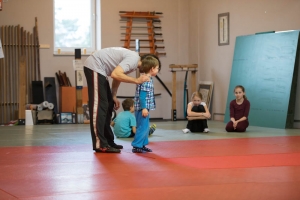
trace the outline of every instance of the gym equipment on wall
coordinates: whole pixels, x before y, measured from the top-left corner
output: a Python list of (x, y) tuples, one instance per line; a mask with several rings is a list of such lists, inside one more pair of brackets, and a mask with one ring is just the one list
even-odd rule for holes
[[(12, 25), (0, 26), (1, 34), (1, 42), (2, 42), (4, 58), (0, 59), (0, 89), (1, 93), (0, 102), (0, 125), (16, 119), (25, 119), (25, 104), (32, 103), (33, 98), (32, 93), (32, 81), (40, 81), (40, 65), (39, 42), (37, 22), (37, 18), (35, 18), (35, 25), (32, 34), (19, 25), (16, 26)], [(20, 75), (20, 69), (23, 75)]]
[[(121, 18), (120, 22), (125, 22), (126, 20), (126, 24), (125, 26), (121, 26), (121, 28), (125, 28), (125, 33), (121, 34), (125, 35), (125, 39), (121, 39), (121, 41), (124, 41), (124, 48), (132, 49), (136, 47), (132, 45), (131, 46), (131, 42), (135, 41), (135, 39), (139, 39), (140, 42), (148, 42), (150, 46), (145, 46), (139, 47), (144, 49), (149, 47), (150, 52), (140, 52), (140, 55), (148, 53), (159, 55), (166, 55), (166, 53), (155, 51), (159, 48), (163, 48), (165, 47), (155, 45), (155, 42), (163, 42), (163, 39), (156, 39), (155, 36), (157, 36), (162, 37), (163, 33), (154, 32), (154, 29), (159, 30), (161, 30), (161, 26), (154, 26), (154, 23), (158, 23), (162, 22), (159, 19), (163, 13), (162, 12), (158, 12), (152, 11), (153, 12), (133, 11), (119, 11), (119, 14)], [(146, 26), (137, 26), (134, 24), (139, 24), (141, 23), (146, 23)], [(132, 38), (130, 37), (133, 36), (136, 38)], [(136, 32), (137, 28), (139, 31)], [(139, 37), (141, 38), (137, 38), (135, 37)]]
[[(163, 49), (166, 47), (157, 45), (154, 43), (158, 42), (161, 44), (165, 41), (161, 38), (159, 39), (155, 38), (156, 35), (162, 37), (162, 33), (158, 33), (154, 32), (154, 29), (161, 29), (161, 27), (154, 26), (154, 23), (159, 23), (162, 21), (158, 18), (164, 13), (160, 12), (146, 12), (124, 11), (120, 11), (121, 21), (122, 22), (126, 21), (126, 26), (121, 26), (121, 28), (126, 28), (126, 32), (124, 34), (126, 39), (121, 39), (121, 41), (124, 41), (124, 47), (129, 49), (138, 48), (141, 56), (149, 53), (154, 54), (158, 56), (166, 55), (166, 52), (157, 52), (156, 49)], [(156, 76), (157, 80), (161, 83), (166, 90), (171, 97), (172, 95), (169, 90), (160, 78)], [(142, 28), (144, 32), (132, 33), (132, 29), (138, 28)], [(148, 23), (143, 27), (137, 26), (133, 26), (137, 23)], [(148, 42), (150, 46), (140, 46), (141, 41), (142, 43)], [(150, 52), (140, 52), (140, 49), (146, 49), (149, 48)], [(135, 36), (138, 35), (143, 38), (139, 38), (131, 39), (131, 35)], [(138, 41), (134, 46), (130, 43)], [(137, 77), (139, 74), (137, 71)]]
[(196, 64), (184, 65), (180, 65), (170, 64), (169, 67), (171, 70), (173, 79), (172, 80), (172, 106), (171, 115), (172, 121), (176, 121), (177, 120), (176, 101), (176, 72), (186, 72), (191, 71), (191, 88), (192, 92), (195, 92), (196, 90), (196, 74), (198, 67), (198, 65)]

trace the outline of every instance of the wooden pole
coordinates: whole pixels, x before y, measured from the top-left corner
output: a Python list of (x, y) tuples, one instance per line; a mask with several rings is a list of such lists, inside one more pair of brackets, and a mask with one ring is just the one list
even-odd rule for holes
[(158, 12), (152, 11), (151, 12), (147, 11), (141, 11), (143, 12), (139, 11), (119, 11), (119, 13), (124, 13), (130, 15), (135, 15), (133, 16), (138, 15), (153, 16), (157, 14), (163, 14), (162, 12)]
[(28, 52), (27, 50), (28, 56), (28, 58), (29, 68), (30, 66), (29, 70), (29, 74), (30, 80), (28, 81), (29, 83), (29, 87), (27, 91), (27, 93), (29, 101), (28, 103), (32, 103), (32, 84), (31, 84), (34, 78), (33, 75), (32, 70), (33, 72), (34, 68), (32, 61), (32, 33), (28, 32), (28, 38), (27, 36), (28, 44)]
[(131, 29), (132, 25), (132, 18), (128, 18), (127, 21), (127, 27), (129, 28), (126, 28), (126, 33), (124, 45), (125, 48), (129, 48), (131, 39), (131, 31), (132, 27)]
[[(140, 46), (140, 48), (152, 48), (150, 49), (155, 48), (153, 49), (165, 48), (165, 46), (159, 46), (156, 45), (152, 46)], [(129, 48), (135, 48), (135, 46), (129, 46)], [(151, 42), (150, 39), (149, 42)], [(128, 47), (123, 47), (126, 48)]]
[[(151, 27), (147, 26), (132, 26), (132, 28), (141, 29), (139, 28), (144, 29), (151, 28)], [(156, 29), (161, 29), (161, 27), (153, 26), (152, 25), (152, 28)], [(126, 26), (120, 26), (120, 28), (129, 28)]]
[(19, 88), (20, 90), (19, 85), (20, 76), (19, 69), (19, 65), (21, 53), (21, 28), (19, 24), (17, 27), (17, 48), (16, 52), (17, 50), (16, 58), (17, 62), (16, 67), (16, 83), (17, 89), (16, 91), (18, 92), (17, 95), (17, 115), (18, 117), (19, 110)]
[(176, 121), (177, 120), (176, 101), (176, 71), (173, 71), (172, 74), (172, 114), (171, 112), (172, 116), (171, 114), (172, 121)]
[(150, 33), (120, 33), (123, 35), (130, 35), (128, 34), (133, 35), (142, 35), (140, 36), (145, 35), (149, 35), (153, 36), (158, 35), (162, 35), (162, 33), (158, 33), (152, 32)]
[(155, 53), (156, 49), (155, 49), (154, 34), (153, 25), (152, 21), (147, 21), (147, 26), (149, 26), (153, 28), (149, 28), (148, 31), (149, 46), (151, 47), (150, 49), (150, 53), (153, 54)]
[(23, 40), (24, 42), (23, 35), (23, 27), (21, 27), (20, 32), (20, 55), (24, 55), (24, 51)]
[(18, 114), (19, 124), (21, 121), (22, 125), (25, 121), (25, 117), (26, 101), (26, 58), (24, 54), (22, 56), (21, 54), (19, 65), (19, 73), (20, 77), (19, 88), (19, 112)]
[(196, 88), (196, 71), (192, 71), (191, 74), (191, 87), (192, 93), (197, 91)]
[[(161, 39), (155, 39), (154, 37), (154, 42), (162, 42), (165, 40)], [(148, 42), (151, 40), (145, 39), (139, 39), (139, 41), (144, 42)], [(121, 41), (127, 41), (125, 39), (121, 39)], [(135, 41), (135, 39), (130, 39), (130, 41)]]
[(8, 114), (8, 119), (9, 121), (12, 120), (12, 115), (11, 117), (12, 109), (12, 91), (12, 87), (11, 82), (12, 84), (12, 76), (11, 63), (12, 61), (11, 56), (12, 58), (11, 51), (11, 26), (8, 26), (8, 34), (7, 39), (8, 37), (7, 46), (7, 52), (8, 62), (6, 67), (7, 71), (7, 86), (9, 91), (7, 92), (7, 96)]
[(4, 85), (5, 83), (4, 92), (4, 103), (5, 107), (4, 114), (4, 119), (5, 123), (8, 122), (8, 105), (7, 107), (8, 99), (8, 87), (7, 89), (8, 82), (8, 78), (7, 80), (8, 74), (7, 68), (8, 64), (8, 44), (7, 46), (8, 38), (8, 28), (9, 27), (5, 26), (4, 39), (5, 52), (5, 56), (4, 75)]
[(18, 50), (17, 46), (18, 38), (18, 27), (16, 26), (14, 27), (13, 44), (14, 49), (13, 47), (14, 60), (13, 69), (14, 79), (13, 84), (14, 88), (13, 93), (13, 104), (14, 102), (13, 109), (13, 119), (17, 119), (18, 117), (17, 113), (18, 107), (18, 103), (17, 105), (18, 100), (17, 95), (18, 97), (18, 81), (17, 83), (18, 77)]
[(27, 96), (26, 94), (27, 98), (27, 102), (25, 103), (29, 103), (28, 104), (32, 102), (31, 99), (31, 83), (30, 85), (32, 78), (31, 80), (31, 75), (32, 67), (30, 61), (30, 36), (29, 32), (27, 32), (26, 37), (26, 49), (27, 71)]
[(35, 17), (35, 25), (36, 37), (37, 53), (37, 66), (38, 80), (41, 80), (41, 76), (40, 65), (40, 52), (39, 43), (38, 30), (38, 26), (37, 17)]
[(120, 16), (124, 18), (129, 17), (133, 18), (131, 17), (138, 18), (143, 18), (147, 20), (152, 21), (151, 19), (158, 19), (159, 17), (160, 16), (150, 15), (152, 16), (148, 15), (150, 16), (146, 15), (141, 15), (127, 14), (120, 14)]
[[(159, 56), (160, 55), (166, 55), (166, 53), (162, 53), (156, 52), (152, 54)], [(140, 53), (140, 56), (147, 54), (150, 54), (148, 53)]]
[(12, 42), (13, 34), (13, 26), (10, 26), (9, 31), (9, 48), (10, 62), (8, 68), (9, 66), (9, 86), (10, 84), (9, 105), (10, 114), (9, 117), (11, 121), (13, 118), (13, 89), (14, 91), (13, 84), (13, 63), (14, 61), (12, 48), (13, 46)]
[[(32, 68), (31, 73), (31, 79), (32, 77), (31, 81), (35, 81), (36, 80), (35, 77), (34, 56), (34, 35), (32, 32), (30, 35), (30, 56), (31, 54), (30, 59), (31, 61), (30, 62), (32, 66), (30, 67)], [(32, 87), (32, 85), (31, 83), (33, 82), (30, 83)], [(31, 99), (32, 101), (32, 96)]]
[(15, 91), (15, 81), (14, 83), (15, 77), (15, 73), (14, 69), (15, 65), (15, 58), (14, 60), (15, 54), (14, 52), (15, 48), (14, 44), (15, 34), (15, 30), (14, 26), (11, 26), (11, 38), (10, 42), (11, 46), (11, 56), (12, 60), (10, 68), (11, 68), (11, 81), (10, 83), (12, 88), (11, 93), (11, 119), (13, 120), (17, 119), (15, 117), (15, 95), (14, 97)]
[[(151, 20), (154, 24), (154, 22), (160, 23), (162, 21), (159, 19), (154, 19), (142, 18), (138, 18), (140, 19), (133, 18), (135, 23), (136, 21), (138, 23), (139, 22), (143, 22)], [(120, 18), (120, 22), (127, 21), (126, 18), (130, 16), (127, 16), (125, 17), (121, 19)]]
[(19, 99), (18, 114), (19, 124), (24, 124), (25, 118), (25, 107), (24, 107), (24, 110), (23, 107), (24, 106), (26, 106), (26, 77), (27, 79), (26, 72), (26, 60), (24, 44), (24, 30), (22, 26), (20, 29), (20, 48), (19, 67), (19, 95), (18, 93)]
[[(3, 94), (1, 95), (0, 96), (0, 124), (3, 124), (4, 122), (3, 118), (4, 116), (4, 104), (3, 106), (4, 98), (4, 88), (5, 86), (3, 78), (4, 79), (3, 75), (4, 77), (4, 58), (1, 58), (0, 61), (0, 94)], [(4, 43), (4, 26), (2, 26), (1, 29), (1, 36), (2, 50), (4, 54), (3, 41)]]
[[(27, 104), (28, 100), (27, 90), (28, 86), (27, 84), (28, 84), (27, 82), (28, 78), (27, 74), (28, 68), (27, 62), (26, 51), (26, 32), (23, 28), (22, 35), (23, 33), (22, 38), (22, 45), (23, 51), (22, 55), (24, 55), (25, 59), (26, 72), (25, 74), (26, 80), (25, 78), (26, 82), (25, 80), (26, 86), (25, 100), (25, 104)], [(20, 77), (21, 79), (23, 78), (21, 77)]]
[(36, 69), (37, 63), (37, 48), (36, 33), (36, 27), (34, 27), (33, 30), (33, 61), (34, 71), (33, 69), (34, 73), (34, 79), (35, 81), (39, 80), (36, 72), (37, 68)]

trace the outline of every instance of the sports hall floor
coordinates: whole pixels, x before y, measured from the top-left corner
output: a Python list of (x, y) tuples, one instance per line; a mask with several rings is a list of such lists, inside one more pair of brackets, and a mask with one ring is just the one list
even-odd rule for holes
[(187, 121), (161, 121), (156, 123), (157, 129), (151, 137), (149, 147), (153, 149), (152, 153), (135, 154), (131, 153), (131, 139), (116, 139), (116, 143), (123, 144), (124, 148), (120, 154), (93, 153), (91, 145), (91, 139), (88, 125), (81, 124), (59, 125), (47, 125), (0, 127), (0, 200), (14, 199), (51, 200), (110, 200), (114, 199), (129, 200), (241, 200), (300, 200), (300, 129), (275, 129), (250, 126), (246, 133), (226, 133), (224, 129), (225, 123), (218, 121), (208, 121), (211, 133), (182, 133), (181, 129), (185, 127)]

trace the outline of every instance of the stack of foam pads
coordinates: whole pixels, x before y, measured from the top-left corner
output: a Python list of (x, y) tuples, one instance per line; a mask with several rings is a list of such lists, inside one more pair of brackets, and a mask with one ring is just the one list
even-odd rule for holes
[(55, 107), (53, 103), (49, 103), (48, 101), (45, 101), (39, 104), (27, 104), (26, 107), (26, 116), (25, 125), (31, 125), (45, 123), (54, 123), (54, 109)]

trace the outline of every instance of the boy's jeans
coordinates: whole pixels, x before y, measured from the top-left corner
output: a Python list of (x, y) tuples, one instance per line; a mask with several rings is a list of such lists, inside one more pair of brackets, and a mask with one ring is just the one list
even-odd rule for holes
[(149, 113), (147, 117), (143, 117), (142, 114), (142, 110), (140, 110), (135, 112), (135, 116), (137, 121), (137, 128), (135, 136), (133, 141), (132, 142), (132, 146), (135, 147), (141, 148), (144, 146), (148, 145), (149, 127)]

